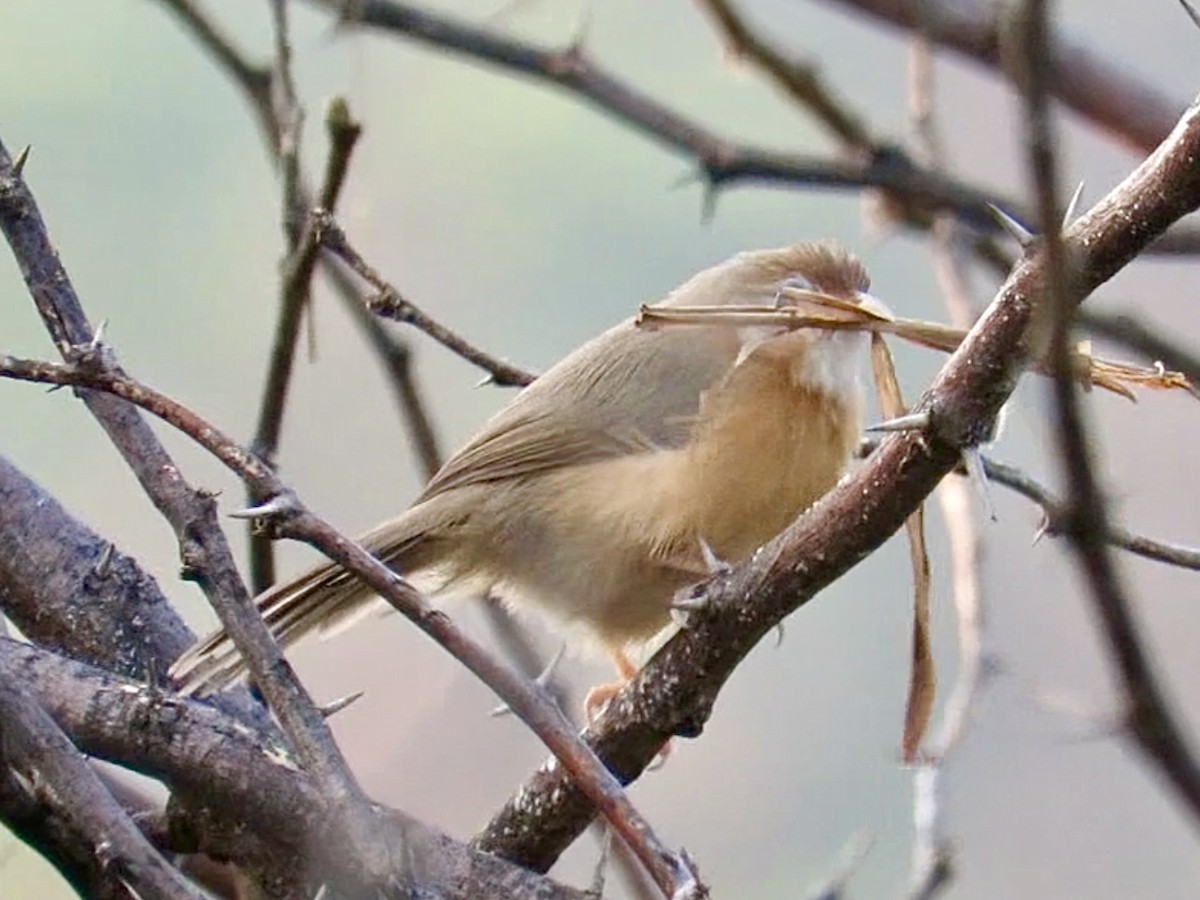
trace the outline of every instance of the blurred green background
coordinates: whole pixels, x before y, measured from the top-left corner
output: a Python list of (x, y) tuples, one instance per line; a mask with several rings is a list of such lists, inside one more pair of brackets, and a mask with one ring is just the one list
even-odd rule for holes
[[(904, 315), (944, 319), (923, 241), (864, 228), (862, 199), (851, 193), (740, 188), (723, 193), (708, 223), (688, 162), (583, 104), (546, 87), (378, 35), (334, 31), (325, 15), (293, 3), (295, 69), (309, 118), (303, 157), (313, 174), (324, 164), (323, 108), (341, 94), (366, 127), (338, 217), (364, 255), (429, 313), (500, 355), (537, 370), (702, 268), (741, 249), (833, 236), (858, 251), (873, 273), (874, 291)], [(26, 174), (83, 300), (129, 369), (242, 438), (251, 436), (274, 319), (281, 248), (278, 183), (240, 96), (158, 2), (5, 0), (0, 9), (0, 135), (11, 150), (34, 145)], [(688, 847), (719, 898), (795, 898), (829, 875), (848, 840), (864, 831), (875, 840), (851, 884), (855, 897), (899, 896), (908, 882), (913, 776), (897, 763), (910, 641), (906, 549), (894, 541), (792, 618), (781, 648), (768, 641), (745, 662), (722, 696), (706, 733), (632, 788), (635, 801), (670, 843)], [(1004, 669), (978, 708), (972, 732), (948, 772), (948, 823), (962, 854), (951, 897), (1193, 897), (1200, 872), (1193, 831), (1154, 778), (1102, 726), (1116, 710), (1107, 666), (1073, 572), (1051, 540), (1029, 548), (1037, 511), (998, 491), (999, 524), (987, 526), (988, 643)], [(293, 654), (318, 698), (366, 689), (366, 698), (333, 721), (369, 792), (464, 839), (478, 829), (545, 754), (516, 720), (487, 717), (496, 700), (470, 676), (396, 617)], [(405, 506), (421, 482), (376, 363), (339, 307), (322, 289), (315, 312), (318, 357), (299, 365), (280, 458), (282, 473), (314, 508), (348, 531), (364, 529)], [(729, 138), (811, 153), (834, 152), (815, 126), (754, 74), (724, 63), (711, 30), (691, 3), (606, 0), (587, 4), (586, 48), (598, 62)], [(0, 450), (156, 575), (199, 629), (212, 620), (197, 590), (178, 580), (174, 539), (70, 392), (0, 383)], [(1149, 394), (1139, 405), (1093, 397), (1118, 511), (1135, 529), (1200, 544), (1194, 495), (1179, 486), (1193, 464), (1199, 410), (1190, 399)], [(740, 4), (782, 46), (821, 63), (830, 82), (869, 116), (874, 130), (908, 140), (904, 39), (821, 2), (762, 0)], [(1061, 26), (1159, 86), (1183, 108), (1200, 75), (1200, 37), (1174, 3), (1056, 3)], [(1017, 196), (1024, 190), (1019, 109), (1011, 92), (969, 66), (952, 60), (938, 66), (938, 113), (957, 172)], [(1137, 561), (1127, 564), (1156, 655), (1189, 722), (1200, 712), (1200, 615), (1194, 578)], [(447, 450), (464, 440), (508, 394), (476, 385), (477, 371), (414, 334), (419, 376)], [(1139, 262), (1096, 300), (1126, 305), (1195, 338), (1194, 265)], [(436, 8), (556, 47), (570, 41), (585, 8), (563, 0), (460, 0)], [(1064, 115), (1064, 175), (1099, 197), (1137, 161)], [(1027, 380), (1015, 400), (997, 454), (1050, 477), (1042, 386)], [(49, 358), (50, 347), (11, 259), (0, 253), (0, 351)], [(47, 868), (9, 837), (0, 838), (0, 897), (45, 899), (68, 894)], [(266, 4), (212, 0), (207, 6), (256, 60), (271, 53)], [(953, 679), (955, 638), (943, 534), (933, 515), (938, 651), (945, 687)], [(222, 490), (225, 511), (240, 505), (241, 489), (219, 466), (163, 428), (192, 482)], [(905, 389), (914, 396), (940, 364), (935, 355), (897, 347)], [(586, 884), (597, 846), (580, 840), (553, 874)], [(608, 674), (590, 660), (569, 659), (564, 670), (579, 690)], [(480, 634), (481, 621), (466, 603), (451, 612)], [(287, 546), (282, 563), (294, 571), (312, 557)], [(985, 302), (993, 285), (980, 277), (976, 299)]]

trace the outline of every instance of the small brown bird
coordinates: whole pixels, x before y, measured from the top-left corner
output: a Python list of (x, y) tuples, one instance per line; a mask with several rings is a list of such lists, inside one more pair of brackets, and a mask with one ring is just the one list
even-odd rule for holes
[[(622, 680), (635, 673), (626, 648), (652, 637), (670, 623), (670, 605), (677, 591), (708, 576), (713, 557), (733, 563), (745, 559), (836, 484), (861, 432), (861, 394), (858, 375), (867, 340), (857, 331), (786, 330), (775, 326), (681, 325), (647, 328), (627, 320), (580, 347), (522, 391), (437, 473), (410, 509), (360, 538), (369, 551), (404, 575), (432, 572), (441, 588), (497, 593), (515, 606), (537, 606), (564, 623), (582, 625), (615, 662)], [(862, 263), (833, 243), (821, 242), (743, 253), (688, 280), (664, 302), (674, 306), (745, 304), (806, 306), (780, 293), (788, 287), (817, 292), (881, 313)], [(328, 562), (263, 593), (256, 601), (273, 632), (284, 645), (355, 614), (372, 596), (357, 579)], [(183, 690), (212, 689), (242, 674), (242, 662), (223, 631), (199, 641), (172, 669)], [(589, 694), (588, 711), (615, 692), (611, 685)]]

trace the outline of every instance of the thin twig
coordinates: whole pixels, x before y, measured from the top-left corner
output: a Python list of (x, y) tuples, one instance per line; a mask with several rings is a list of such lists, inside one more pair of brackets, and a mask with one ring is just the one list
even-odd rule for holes
[(366, 300), (370, 309), (381, 316), (413, 326), (464, 359), (487, 372), (491, 381), (500, 386), (524, 386), (532, 382), (534, 375), (494, 357), (429, 316), (408, 300), (392, 285), (383, 279), (350, 244), (344, 232), (330, 215), (317, 212), (319, 243), (367, 281), (378, 292)]
[[(953, 212), (960, 220), (982, 234), (997, 234), (998, 227), (988, 210), (988, 202), (1019, 213), (1021, 205), (920, 167), (893, 146), (864, 160), (837, 160), (775, 151), (726, 138), (640, 91), (592, 61), (577, 43), (561, 49), (541, 47), (399, 0), (309, 0), (350, 24), (357, 24), (426, 44), (557, 87), (572, 94), (624, 124), (694, 162), (698, 179), (707, 187), (707, 204), (718, 190), (741, 184), (766, 184), (806, 188), (879, 188), (903, 198), (912, 209)], [(1200, 249), (1200, 230), (1189, 229), (1156, 244), (1152, 252), (1197, 253)], [(1008, 271), (1012, 261), (988, 241), (974, 243), (974, 251), (1000, 273)], [(1157, 133), (1168, 129), (1176, 108), (1170, 104), (1165, 125)], [(911, 9), (909, 0), (899, 4)]]
[(862, 119), (822, 81), (817, 67), (790, 59), (755, 31), (728, 0), (697, 0), (698, 5), (712, 20), (719, 33), (726, 52), (735, 59), (747, 59), (763, 70), (773, 82), (800, 106), (812, 112), (823, 125), (849, 149), (869, 154), (880, 152), (881, 144), (872, 135)]
[[(281, 283), (279, 313), (252, 447), (259, 457), (273, 462), (277, 452), (301, 326), (310, 303), (312, 278), (319, 256), (319, 236), (309, 216), (297, 216), (295, 211), (308, 207), (307, 190), (298, 182), (287, 182), (295, 195), (285, 200), (285, 230), (289, 235), (290, 248)], [(346, 177), (352, 152), (361, 133), (361, 127), (351, 117), (344, 101), (336, 100), (330, 104), (326, 118), (330, 146), (325, 174), (317, 203), (320, 209), (331, 210), (335, 207)], [(250, 532), (252, 586), (257, 594), (275, 582), (273, 553), (269, 539)], [(248, 501), (252, 505), (263, 499), (251, 496)], [(281, 164), (288, 170), (287, 160), (281, 157)]]
[[(1011, 489), (1037, 504), (1043, 512), (1044, 522), (1039, 533), (1051, 535), (1065, 534), (1069, 513), (1067, 505), (1047, 488), (1019, 468), (984, 456), (985, 470), (989, 479)], [(1110, 516), (1106, 523), (1105, 540), (1113, 546), (1154, 561), (1200, 572), (1200, 548), (1156, 540), (1136, 533), (1113, 523)]]
[[(325, 274), (352, 317), (364, 331), (382, 363), (397, 399), (402, 420), (407, 426), (416, 456), (424, 472), (429, 472), (432, 461), (440, 458), (429, 415), (408, 362), (408, 352), (402, 341), (388, 334), (380, 322), (365, 310), (365, 300), (345, 268), (327, 255), (319, 258)], [(186, 28), (212, 57), (220, 69), (233, 79), (249, 105), (274, 161), (278, 160), (278, 134), (269, 90), (270, 70), (250, 64), (243, 53), (202, 13), (187, 0), (162, 0), (168, 7), (180, 17)], [(337, 119), (333, 109), (326, 119), (332, 126)], [(328, 158), (331, 168), (337, 155), (332, 150)], [(335, 184), (327, 169), (325, 185)], [(335, 134), (330, 139), (335, 147), (341, 139)]]
[(394, 0), (360, 0), (347, 6), (342, 0), (309, 0), (351, 23), (366, 26), (465, 56), (553, 85), (573, 94), (695, 163), (699, 177), (711, 191), (747, 182), (802, 187), (852, 188), (871, 187), (893, 190), (918, 208), (950, 209), (980, 231), (993, 234), (997, 228), (986, 208), (989, 202), (1008, 208), (1016, 207), (987, 192), (937, 177), (891, 149), (865, 160), (833, 160), (805, 155), (777, 152), (727, 139), (654, 99), (594, 63), (577, 43), (562, 49), (545, 48), (472, 25), (435, 12)]
[[(1093, 463), (1093, 451), (1072, 370), (1071, 330), (1075, 304), (1072, 300), (1076, 271), (1060, 231), (1061, 212), (1057, 203), (1056, 160), (1048, 108), (1051, 42), (1046, 0), (1024, 0), (1020, 22), (1025, 69), (1026, 108), (1031, 170), (1044, 236), (1043, 254), (1046, 261), (1046, 290), (1043, 301), (1048, 314), (1048, 342), (1056, 376), (1053, 385), (1057, 437), (1064, 477), (1068, 486), (1064, 531), (1078, 560), (1120, 678), (1126, 728), (1130, 737), (1191, 815), (1193, 825), (1200, 828), (1200, 766), (1185, 742), (1182, 729), (1168, 703), (1133, 615), (1131, 602), (1107, 544), (1108, 508)], [(1194, 156), (1186, 162), (1193, 169), (1200, 168)]]
[[(1052, 51), (1053, 76), (1047, 88), (1055, 98), (1141, 154), (1150, 153), (1170, 132), (1178, 116), (1178, 104), (1159, 90), (1080, 42), (1060, 38)], [(918, 4), (908, 0), (826, 0), (828, 4), (846, 7), (907, 32), (924, 31), (933, 42), (996, 72), (1013, 77), (1001, 47), (1004, 37), (1006, 6), (974, 0), (923, 0)]]
[[(983, 590), (980, 576), (982, 541), (969, 485), (964, 478), (950, 478), (942, 481), (936, 493), (950, 543), (953, 593), (958, 629), (958, 668), (954, 686), (943, 710), (939, 728), (924, 746), (913, 776), (914, 840), (909, 895), (914, 900), (929, 900), (948, 885), (953, 876), (954, 846), (947, 832), (944, 796), (947, 761), (965, 735), (980, 694), (983, 681)], [(934, 109), (934, 59), (928, 39), (922, 30), (916, 34), (910, 47), (909, 113), (927, 164), (941, 172), (947, 164)], [(974, 318), (963, 262), (955, 244), (957, 224), (951, 217), (942, 215), (933, 223), (931, 248), (936, 276), (953, 325), (968, 328)]]

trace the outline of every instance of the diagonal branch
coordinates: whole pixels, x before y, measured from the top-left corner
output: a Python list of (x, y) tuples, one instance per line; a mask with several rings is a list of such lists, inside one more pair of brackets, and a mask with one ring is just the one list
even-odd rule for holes
[[(666, 644), (585, 734), (602, 758), (625, 782), (635, 779), (652, 760), (663, 740), (673, 734), (696, 735), (702, 728), (723, 685), (745, 654), (776, 624), (884, 543), (958, 462), (963, 448), (985, 439), (1027, 362), (1026, 332), (1035, 305), (1044, 296), (1045, 258), (1039, 252), (1021, 260), (961, 347), (952, 356), (915, 408), (930, 411), (932, 426), (927, 432), (901, 434), (884, 441), (863, 467), (729, 577), (716, 580), (708, 586), (709, 610)], [(1065, 238), (1079, 269), (1067, 299), (1075, 305), (1127, 264), (1172, 223), (1200, 205), (1200, 106), (1192, 105), (1163, 145), (1070, 229)], [(549, 866), (595, 815), (592, 805), (555, 767), (542, 765), (475, 840), (480, 847), (539, 870)]]
[(0, 766), (42, 809), (45, 816), (62, 820), (62, 827), (98, 859), (97, 877), (109, 896), (122, 896), (121, 886), (131, 896), (157, 900), (201, 900), (201, 894), (150, 845), (85, 760), (39, 704), (14, 678), (0, 678)]
[[(1149, 153), (1171, 130), (1178, 115), (1179, 104), (1165, 97), (1158, 89), (1118, 67), (1083, 44), (1058, 35), (1050, 63), (1053, 69), (1048, 88), (1049, 94), (1118, 139), (1137, 153)], [(825, 0), (908, 32), (923, 31), (931, 41), (1004, 76), (1011, 77), (1011, 62), (1003, 53), (1005, 5), (979, 0), (922, 0), (918, 4), (907, 0)]]
[[(837, 160), (769, 150), (724, 137), (646, 94), (594, 62), (577, 44), (557, 50), (512, 38), (400, 0), (308, 0), (350, 23), (374, 29), (489, 65), (558, 88), (613, 117), (617, 121), (695, 163), (698, 175), (711, 190), (742, 184), (762, 184), (802, 188), (881, 189), (902, 197), (913, 209), (927, 212), (919, 227), (928, 228), (934, 211), (948, 211), (980, 233), (993, 234), (999, 229), (987, 205), (1020, 212), (1022, 205), (920, 166), (895, 147), (884, 145), (864, 160)], [(1193, 253), (1200, 251), (1200, 231), (1184, 228), (1173, 232), (1153, 247), (1154, 252)], [(992, 249), (979, 246), (975, 249), (994, 265), (1006, 270), (1008, 261)], [(1158, 134), (1164, 134), (1173, 120), (1173, 111)]]
[[(370, 875), (341, 838), (312, 779), (294, 766), (279, 744), (205, 703), (151, 691), (142, 685), (29, 645), (0, 638), (0, 680), (27, 683), (41, 705), (84, 752), (165, 783), (183, 805), (167, 807), (167, 835), (172, 851), (186, 853), (202, 852), (231, 859), (251, 871), (272, 868), (292, 872), (299, 880), (324, 875), (340, 882), (367, 883)], [(379, 826), (386, 840), (396, 844), (408, 840), (421, 864), (421, 886), (448, 900), (470, 900), (481, 897), (542, 898), (546, 900), (585, 900), (585, 895), (487, 855), (472, 852), (461, 844), (397, 810), (380, 808)]]
[[(277, 532), (309, 543), (355, 576), (448, 651), (493, 690), (554, 751), (557, 769), (564, 772), (605, 815), (615, 831), (629, 844), (666, 896), (683, 900), (706, 896), (687, 854), (670, 851), (628, 799), (619, 782), (580, 739), (561, 711), (538, 686), (500, 663), (385, 564), (305, 508), (268, 465), (192, 411), (110, 365), (103, 353), (96, 353), (66, 365), (24, 360), (0, 354), (0, 376), (34, 382), (85, 387), (113, 394), (161, 418), (197, 442), (242, 479), (251, 492), (270, 499), (252, 513), (271, 519)], [(330, 738), (328, 748), (321, 747), (307, 727), (308, 721), (290, 722), (285, 719), (285, 729), (296, 744), (302, 764), (321, 782), (331, 804), (346, 815), (346, 823), (365, 858), (379, 849), (360, 830), (368, 821), (350, 814), (363, 799), (355, 782), (339, 783), (344, 762)], [(267, 646), (260, 646), (256, 630), (267, 628), (251, 603), (249, 609), (233, 609), (233, 625), (246, 631), (233, 636), (256, 681), (268, 677), (279, 679), (279, 669), (295, 678), (267, 633)], [(373, 861), (376, 867), (390, 865), (386, 855)], [(269, 667), (265, 662), (274, 654), (278, 661)]]

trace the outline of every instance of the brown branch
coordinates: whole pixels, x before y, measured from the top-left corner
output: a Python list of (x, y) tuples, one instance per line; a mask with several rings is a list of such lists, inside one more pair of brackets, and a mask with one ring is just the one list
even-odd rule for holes
[[(990, 435), (995, 416), (1011, 392), (1028, 357), (1025, 336), (1034, 303), (1042, 297), (1046, 261), (1038, 254), (1022, 259), (960, 349), (954, 353), (916, 408), (931, 412), (931, 429), (888, 438), (863, 466), (747, 564), (708, 586), (709, 608), (664, 646), (584, 734), (605, 762), (626, 782), (635, 779), (652, 760), (663, 740), (673, 734), (694, 735), (702, 729), (720, 689), (743, 656), (781, 620), (884, 543), (961, 458), (961, 451)], [(1066, 239), (1079, 266), (1069, 297), (1076, 304), (1143, 251), (1153, 238), (1200, 203), (1200, 110), (1192, 106), (1165, 143), (1115, 189), (1071, 226)], [(554, 768), (542, 765), (476, 839), (478, 846), (539, 870), (549, 866), (595, 815), (591, 803)]]
[(130, 558), (77, 521), (64, 508), (4, 458), (0, 456), (0, 607), (28, 639), (120, 674), (148, 681), (156, 668), (164, 676), (167, 664), (191, 645), (195, 637), (167, 601), (155, 581)]
[[(1064, 502), (1043, 485), (1017, 467), (985, 457), (984, 464), (988, 478), (1022, 495), (1040, 507), (1044, 517), (1041, 533), (1049, 535), (1063, 535), (1068, 525), (1069, 509)], [(1150, 560), (1200, 572), (1200, 548), (1157, 540), (1135, 533), (1114, 523), (1109, 519), (1104, 539), (1113, 546)]]
[(950, 209), (981, 231), (993, 233), (996, 225), (987, 211), (988, 202), (1013, 208), (998, 196), (935, 175), (914, 164), (893, 146), (865, 161), (835, 160), (772, 151), (729, 140), (646, 95), (594, 63), (578, 45), (559, 50), (540, 47), (395, 0), (361, 0), (349, 6), (339, 0), (309, 0), (349, 21), (499, 67), (559, 88), (613, 116), (618, 121), (695, 162), (702, 180), (713, 190), (747, 182), (804, 187), (849, 188), (874, 187), (895, 191), (915, 205), (930, 209)]
[(412, 350), (406, 341), (389, 331), (387, 326), (367, 308), (365, 300), (350, 280), (351, 276), (335, 264), (326, 267), (329, 274), (345, 280), (344, 290), (339, 290), (339, 294), (347, 300), (346, 307), (388, 375), (388, 383), (392, 391), (423, 481), (429, 480), (442, 465), (443, 455), (437, 434), (421, 393), (417, 385), (412, 363)]
[[(310, 207), (308, 192), (298, 180), (290, 183), (292, 194), (285, 199), (285, 228), (291, 248), (285, 266), (281, 286), (279, 311), (252, 449), (262, 458), (273, 462), (277, 452), (300, 331), (306, 310), (310, 308), (312, 278), (319, 258), (319, 237), (309, 218), (300, 212)], [(348, 173), (350, 157), (361, 133), (361, 126), (352, 119), (344, 101), (336, 99), (330, 105), (325, 119), (330, 145), (325, 173), (317, 204), (323, 210), (334, 209)], [(275, 582), (273, 553), (270, 540), (251, 533), (251, 582), (257, 594)], [(299, 164), (282, 156), (279, 162), (286, 168)], [(263, 499), (251, 496), (251, 505)]]
[[(1180, 104), (1165, 97), (1156, 87), (1141, 81), (1127, 71), (1117, 67), (1086, 46), (1059, 35), (1052, 51), (1049, 91), (1052, 96), (1115, 137), (1136, 153), (1149, 153), (1167, 136), (1177, 119)], [(1002, 75), (1011, 77), (1010, 60), (1002, 53), (1004, 6), (975, 0), (923, 0), (918, 4), (908, 0), (826, 0), (908, 32), (922, 31), (937, 44)]]
[(97, 857), (101, 895), (143, 897), (147, 900), (201, 900), (202, 895), (150, 845), (62, 731), (15, 678), (0, 678), (0, 767), (42, 807), (44, 815), (62, 820), (62, 830), (74, 833), (77, 842)]
[[(605, 815), (615, 832), (627, 841), (668, 898), (703, 897), (704, 889), (696, 880), (690, 860), (667, 849), (629, 801), (618, 782), (574, 732), (560, 710), (531, 682), (495, 660), (483, 646), (472, 640), (391, 569), (307, 509), (264, 462), (190, 410), (109, 365), (103, 352), (92, 352), (67, 365), (0, 357), (0, 376), (41, 383), (79, 386), (110, 393), (138, 406), (185, 433), (238, 475), (253, 493), (270, 499), (253, 513), (269, 518), (278, 534), (305, 541), (345, 568), (442, 646), (493, 690), (550, 748), (568, 776)], [(259, 646), (255, 629), (266, 629), (252, 605), (232, 610), (228, 621), (243, 632), (231, 636), (270, 702), (274, 689), (262, 680), (291, 670), (267, 634), (267, 646)], [(335, 762), (342, 764), (335, 747), (325, 749), (329, 760), (311, 759), (321, 747), (299, 742), (312, 739), (304, 732), (295, 737), (302, 761), (337, 803), (358, 799), (337, 793)], [(279, 661), (269, 666), (263, 662), (273, 655)]]
[(697, 0), (698, 5), (712, 20), (720, 35), (725, 51), (735, 59), (747, 59), (763, 70), (776, 86), (800, 106), (811, 111), (824, 126), (847, 148), (869, 154), (879, 152), (881, 143), (874, 138), (861, 117), (857, 115), (825, 85), (816, 66), (798, 62), (789, 58), (754, 31), (728, 0)]
[[(554, 86), (613, 117), (617, 121), (696, 163), (698, 177), (712, 191), (744, 184), (849, 189), (878, 188), (905, 199), (907, 206), (924, 214), (907, 221), (917, 227), (926, 228), (933, 212), (950, 211), (977, 232), (990, 235), (999, 230), (987, 207), (990, 203), (1019, 214), (1021, 204), (938, 174), (914, 163), (897, 146), (883, 145), (866, 160), (835, 160), (769, 150), (724, 137), (647, 95), (593, 62), (578, 45), (554, 50), (493, 32), (399, 0), (308, 0), (338, 16), (344, 22), (369, 27)], [(1163, 251), (1175, 253), (1200, 253), (1200, 229), (1184, 229), (1168, 235)], [(987, 242), (976, 242), (974, 250), (1001, 271), (1006, 271), (1011, 261)]]
[[(344, 268), (327, 257), (321, 257), (323, 271), (355, 321), (364, 330), (382, 365), (397, 398), (402, 420), (407, 425), (414, 451), (423, 471), (429, 472), (433, 460), (440, 459), (429, 416), (407, 361), (408, 353), (402, 341), (389, 335), (375, 317), (365, 313), (365, 300)], [(274, 161), (278, 159), (278, 135), (270, 94), (270, 73), (266, 68), (253, 65), (214, 24), (187, 0), (162, 0), (182, 20), (186, 29), (235, 83), (249, 105)], [(336, 154), (330, 153), (324, 184), (334, 184), (328, 170), (333, 165)], [(340, 113), (332, 108), (326, 119), (336, 119)], [(335, 136), (333, 143), (340, 144), (340, 137)]]
[(457, 355), (487, 372), (490, 380), (500, 386), (524, 386), (532, 382), (534, 375), (494, 357), (429, 316), (408, 300), (393, 286), (384, 280), (349, 243), (344, 232), (327, 212), (318, 209), (314, 214), (314, 227), (320, 245), (339, 259), (375, 288), (376, 294), (366, 299), (367, 307), (377, 314), (389, 319), (411, 325), (429, 336)]
[[(141, 685), (19, 642), (0, 639), (0, 680), (27, 683), (50, 715), (83, 751), (165, 783), (180, 801), (167, 809), (166, 837), (174, 853), (204, 852), (230, 859), (252, 872), (270, 869), (292, 873), (299, 880), (328, 879), (332, 884), (370, 885), (370, 876), (331, 822), (314, 780), (294, 766), (278, 744), (205, 703), (154, 692)], [(380, 807), (379, 826), (386, 840), (397, 845), (407, 840), (420, 864), (419, 883), (440, 896), (462, 900), (484, 897), (542, 898), (546, 900), (584, 900), (584, 895), (491, 856), (476, 853), (401, 812)]]
[(1068, 489), (1063, 529), (1082, 571), (1113, 660), (1120, 675), (1126, 733), (1190, 813), (1193, 825), (1200, 828), (1200, 765), (1187, 745), (1182, 727), (1171, 710), (1133, 614), (1129, 597), (1108, 545), (1108, 509), (1095, 468), (1091, 438), (1083, 416), (1072, 364), (1073, 285), (1076, 261), (1060, 235), (1055, 151), (1048, 110), (1048, 93), (1053, 76), (1050, 60), (1051, 35), (1046, 0), (1025, 0), (1018, 26), (1021, 30), (1031, 171), (1044, 233), (1049, 354), (1054, 370), (1053, 392), (1059, 455)]
[[(913, 777), (913, 848), (909, 895), (912, 900), (929, 900), (946, 887), (953, 877), (956, 849), (946, 827), (945, 776), (949, 759), (965, 736), (984, 685), (987, 668), (983, 642), (984, 614), (981, 569), (983, 543), (970, 484), (963, 478), (943, 479), (936, 494), (947, 532), (951, 556), (951, 574), (958, 635), (958, 663), (954, 686), (942, 712), (939, 728), (923, 746)], [(947, 165), (943, 143), (935, 117), (934, 58), (930, 44), (923, 32), (915, 34), (909, 52), (909, 94), (910, 116), (927, 164), (941, 172)], [(931, 246), (935, 274), (953, 325), (967, 329), (976, 316), (970, 300), (964, 261), (956, 242), (958, 226), (952, 217), (940, 215), (933, 224)]]
[(250, 104), (261, 134), (269, 149), (272, 161), (278, 158), (280, 133), (275, 121), (273, 101), (271, 96), (272, 72), (268, 66), (251, 64), (218, 25), (191, 0), (161, 0), (162, 5), (182, 22), (186, 29), (215, 60), (219, 69), (227, 73), (239, 88)]
[[(179, 534), (189, 575), (198, 582), (243, 656), (255, 680), (302, 762), (321, 787), (332, 812), (353, 835), (355, 844), (382, 877), (392, 870), (388, 848), (382, 846), (372, 828), (366, 803), (324, 720), (281, 653), (250, 599), (216, 519), (213, 496), (190, 489), (146, 422), (134, 407), (107, 392), (82, 391), (80, 397), (108, 432), (143, 485)], [(69, 278), (49, 240), (47, 230), (20, 170), (0, 141), (0, 222), (32, 295), (63, 357), (118, 379), (124, 377), (109, 351), (93, 334)]]

